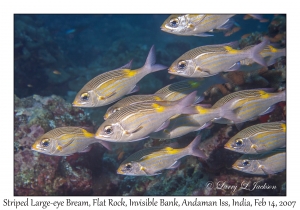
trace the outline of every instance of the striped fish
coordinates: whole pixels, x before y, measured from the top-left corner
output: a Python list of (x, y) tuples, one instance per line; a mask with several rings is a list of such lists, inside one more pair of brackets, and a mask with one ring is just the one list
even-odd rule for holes
[(151, 138), (164, 139), (171, 139), (179, 137), (189, 133), (203, 129), (210, 125), (211, 125), (211, 121), (215, 118), (219, 118), (219, 115), (220, 109), (212, 109), (203, 107), (200, 105), (195, 106), (195, 107), (198, 113), (197, 114), (187, 115), (181, 115), (178, 117), (170, 120), (170, 124), (164, 129), (158, 132), (155, 132), (150, 135)]
[[(230, 111), (236, 110), (241, 107), (248, 102), (264, 96), (265, 95), (271, 92), (274, 89), (270, 89), (264, 88), (266, 89), (256, 89), (244, 90), (231, 93), (223, 97), (216, 102), (212, 107), (214, 109), (222, 107), (226, 107), (226, 109), (222, 109), (225, 111), (223, 113), (227, 112), (230, 113)], [(226, 124), (231, 124), (235, 123), (228, 119), (222, 118), (218, 119), (213, 120), (215, 123)]]
[(183, 36), (200, 36), (204, 37), (209, 36), (214, 36), (205, 32), (210, 32), (215, 29), (222, 30), (228, 30), (233, 26), (234, 22), (231, 17), (235, 15), (219, 15), (187, 14), (185, 15), (178, 14), (174, 15), (171, 15), (165, 20), (161, 26), (161, 30), (170, 33)]
[(148, 137), (150, 133), (158, 131), (163, 129), (170, 123), (170, 118), (176, 115), (181, 114), (196, 114), (196, 109), (190, 105), (194, 104), (193, 103), (196, 95), (196, 91), (179, 100), (171, 102), (167, 101), (144, 102), (135, 104), (131, 106), (127, 106), (119, 111), (114, 113), (108, 117), (106, 121), (99, 127), (95, 135), (97, 138), (108, 141), (119, 142), (124, 142), (135, 141), (143, 139)]
[(110, 147), (108, 143), (95, 138), (95, 135), (80, 127), (60, 127), (52, 130), (39, 137), (32, 146), (32, 150), (49, 155), (62, 156), (66, 156), (71, 155), (78, 152), (84, 152), (90, 150), (89, 145), (96, 142), (100, 143), (105, 147), (110, 150)]
[(192, 78), (194, 79), (188, 79), (174, 83), (171, 84), (164, 87), (156, 92), (155, 93), (155, 94), (159, 94), (165, 100), (170, 101), (174, 101), (182, 98), (192, 92), (196, 90), (198, 94), (196, 99), (195, 97), (195, 103), (196, 103), (200, 102), (203, 96), (203, 92), (204, 92), (209, 88), (214, 85), (219, 84), (226, 83), (225, 79), (221, 76), (217, 75), (216, 76), (205, 79), (201, 78), (201, 79)]
[(272, 122), (266, 123), (258, 124), (248, 127), (239, 132), (228, 141), (224, 146), (224, 148), (230, 150), (241, 153), (246, 154), (259, 154), (273, 150), (279, 148), (286, 146), (286, 126), (285, 122)]
[(201, 139), (198, 135), (187, 147), (179, 149), (175, 149), (171, 147), (152, 147), (144, 149), (135, 153), (130, 156), (124, 161), (121, 164), (117, 170), (117, 174), (136, 176), (151, 176), (160, 174), (159, 172), (165, 169), (170, 169), (178, 167), (180, 163), (179, 164), (178, 160), (187, 155), (191, 155), (199, 157), (203, 159), (208, 159), (203, 152), (199, 150), (198, 145)]
[(152, 72), (162, 70), (167, 68), (160, 64), (155, 64), (156, 59), (155, 56), (155, 48), (153, 45), (150, 50), (144, 66), (138, 69), (134, 70), (130, 70), (131, 62), (122, 67), (118, 69), (106, 72), (97, 76), (87, 83), (78, 93), (75, 98), (73, 102), (73, 106), (78, 107), (97, 107), (102, 106), (113, 103), (123, 97), (124, 95), (132, 93), (137, 91), (138, 87), (136, 85), (143, 77)]
[(207, 47), (203, 49), (203, 47), (198, 47), (188, 51), (174, 61), (170, 67), (168, 72), (171, 74), (177, 75), (185, 77), (207, 77), (215, 75), (221, 72), (233, 71), (240, 69), (240, 60), (250, 59), (258, 63), (263, 66), (266, 66), (266, 63), (263, 58), (259, 53), (263, 50), (268, 43), (268, 41), (265, 37), (260, 44), (256, 45), (249, 49), (245, 50), (239, 50), (233, 49), (231, 45), (226, 45), (218, 47)]
[(163, 99), (157, 95), (153, 94), (154, 95), (134, 95), (126, 97), (120, 100), (116, 103), (114, 104), (110, 107), (108, 109), (104, 115), (104, 119), (106, 120), (109, 116), (118, 111), (119, 111), (125, 107), (130, 105), (134, 105), (138, 103), (145, 102), (149, 102), (162, 101)]
[(248, 121), (257, 117), (271, 112), (275, 108), (274, 105), (279, 102), (287, 100), (286, 99), (286, 92), (284, 89), (284, 91), (273, 93), (262, 92), (261, 96), (258, 97), (253, 99), (234, 109), (228, 109), (228, 107), (232, 107), (230, 102), (224, 105), (220, 115), (221, 116), (236, 123), (242, 123)]
[[(259, 54), (263, 57), (266, 62), (267, 66), (273, 65), (278, 57), (286, 56), (286, 48), (278, 49), (270, 45), (269, 45), (265, 47)], [(248, 66), (253, 65), (255, 65), (253, 60), (249, 59), (243, 59), (245, 60), (241, 60), (240, 63), (242, 65), (240, 69), (238, 70), (243, 70), (244, 65)], [(249, 49), (254, 46), (253, 45), (252, 46), (248, 46), (242, 49), (245, 50)]]
[(266, 155), (262, 155), (262, 157), (258, 157), (257, 155), (250, 158), (249, 157), (248, 155), (244, 155), (237, 160), (232, 166), (233, 169), (246, 173), (258, 175), (266, 175), (275, 174), (284, 171), (286, 168), (286, 152), (271, 152), (273, 153), (269, 153)]

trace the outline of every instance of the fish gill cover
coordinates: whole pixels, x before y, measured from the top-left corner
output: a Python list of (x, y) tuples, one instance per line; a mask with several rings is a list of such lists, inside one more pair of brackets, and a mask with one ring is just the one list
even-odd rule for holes
[[(169, 67), (175, 60), (188, 51), (200, 46), (223, 44), (237, 41), (238, 46), (217, 47), (213, 49), (236, 55), (248, 46), (254, 46), (262, 42), (263, 38), (267, 36), (268, 44), (260, 54), (267, 65), (263, 66), (248, 58), (233, 64), (229, 71), (218, 74), (223, 80), (212, 81), (205, 90), (199, 89), (198, 95), (204, 97), (199, 105), (208, 109), (224, 96), (237, 91), (260, 88), (267, 92), (260, 97), (268, 99), (268, 91), (277, 92), (285, 90), (286, 82), (286, 56), (282, 51), (286, 46), (286, 16), (282, 14), (244, 15), (240, 14), (229, 17), (221, 24), (199, 34), (193, 35), (171, 33), (160, 28), (170, 15), (164, 14), (142, 15), (104, 14), (76, 15), (16, 14), (14, 20), (14, 195), (113, 195), (246, 195), (286, 195), (286, 170), (274, 171), (271, 164), (266, 166), (263, 176), (235, 170), (231, 167), (243, 154), (225, 149), (226, 142), (241, 130), (255, 124), (286, 120), (286, 104), (281, 99), (260, 115), (242, 123), (235, 123), (222, 118), (215, 122), (209, 122), (195, 130), (177, 138), (162, 140), (154, 138), (148, 138), (138, 141), (120, 143), (108, 142), (109, 145), (94, 143), (80, 152), (65, 156), (55, 156), (31, 150), (32, 145), (39, 137), (56, 128), (71, 126), (81, 127), (85, 136), (95, 133), (101, 124), (105, 122), (103, 116), (112, 104), (99, 107), (87, 108), (73, 107), (72, 102), (81, 88), (96, 76), (123, 66), (132, 60), (131, 67), (124, 69), (128, 78), (136, 74), (131, 71), (143, 67), (152, 44), (155, 46), (155, 63)], [(117, 167), (131, 155), (146, 148), (163, 147), (178, 149), (187, 147), (198, 133), (202, 134), (198, 148), (209, 158), (205, 160), (195, 156), (184, 157), (155, 176), (129, 176), (117, 174)], [(148, 74), (137, 83), (138, 87), (133, 94), (153, 94), (167, 85), (185, 80), (183, 76), (170, 75), (166, 69)], [(187, 25), (188, 29), (195, 30), (206, 16), (190, 16), (191, 21)], [(190, 82), (191, 88), (185, 87), (184, 92), (186, 96), (210, 77), (205, 77), (196, 82)], [(252, 189), (255, 183), (271, 186), (272, 190), (263, 189), (249, 190), (240, 188), (244, 183)], [(160, 102), (161, 95), (157, 95), (154, 105), (162, 114), (168, 102)], [(181, 18), (172, 16), (168, 22), (169, 26), (179, 27)], [(168, 133), (170, 120), (161, 125), (157, 125), (157, 131)], [(55, 145), (59, 151), (76, 143), (72, 140), (63, 145)], [(145, 127), (138, 125), (128, 131), (140, 133)], [(225, 185), (238, 186), (236, 190), (221, 187)], [(180, 61), (177, 67), (184, 68), (187, 62)], [(196, 71), (206, 71), (199, 62)], [(49, 146), (49, 139), (44, 139), (42, 145)], [(197, 122), (186, 122), (197, 128)], [(104, 86), (116, 84), (108, 81)], [(71, 135), (67, 134), (61, 139), (65, 140)], [(173, 91), (183, 91), (181, 86)], [(106, 132), (111, 131), (111, 127), (106, 127)], [(172, 116), (172, 122), (179, 116)], [(207, 184), (214, 183), (214, 188)], [(167, 150), (171, 155), (173, 150)], [(142, 165), (141, 170), (147, 170)], [(122, 113), (122, 109), (115, 111)], [(184, 128), (184, 121), (180, 128)], [(83, 99), (88, 95), (84, 94)]]

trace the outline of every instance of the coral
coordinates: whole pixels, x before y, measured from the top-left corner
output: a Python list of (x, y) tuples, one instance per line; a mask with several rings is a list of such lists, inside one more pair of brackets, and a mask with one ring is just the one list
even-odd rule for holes
[(14, 167), (15, 179), (14, 187), (15, 195), (88, 195), (92, 194), (92, 173), (86, 158), (82, 158), (85, 154), (75, 154), (75, 159), (70, 156), (66, 158), (42, 154), (31, 150), (31, 146), (39, 136), (58, 126), (67, 126), (71, 125), (84, 126), (91, 126), (93, 125), (88, 116), (80, 108), (74, 108), (68, 103), (58, 96), (42, 97), (34, 94), (34, 96), (22, 99), (15, 96), (15, 108), (14, 127), (15, 131), (14, 146)]

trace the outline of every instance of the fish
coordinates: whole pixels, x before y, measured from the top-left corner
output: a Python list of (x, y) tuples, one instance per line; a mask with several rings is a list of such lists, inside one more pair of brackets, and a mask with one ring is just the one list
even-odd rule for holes
[[(232, 103), (230, 102), (224, 105), (220, 115), (221, 116), (225, 118), (230, 120), (236, 124), (245, 122), (256, 118), (259, 116), (264, 115), (273, 111), (275, 107), (274, 105), (279, 102), (284, 101), (286, 101), (286, 92), (284, 89), (284, 91), (272, 93), (264, 92), (261, 93), (261, 96), (252, 98), (253, 99), (249, 100), (241, 105), (234, 104), (235, 108), (232, 109)], [(233, 99), (233, 102), (235, 102), (235, 99)], [(229, 109), (227, 108), (230, 107)]]
[(72, 104), (75, 107), (98, 107), (110, 104), (118, 100), (124, 96), (138, 91), (138, 87), (136, 84), (145, 76), (150, 73), (168, 68), (166, 66), (159, 64), (155, 64), (156, 60), (155, 55), (155, 49), (154, 44), (150, 50), (145, 63), (143, 67), (135, 70), (130, 70), (131, 62), (117, 69), (106, 72), (97, 76), (88, 82), (77, 94)]
[[(273, 89), (269, 88), (264, 88), (262, 89), (253, 89), (237, 91), (224, 96), (215, 103), (211, 108), (214, 109), (219, 108), (224, 106), (226, 107), (226, 111), (229, 112), (239, 108), (249, 101), (256, 99), (264, 95), (273, 91)], [(231, 120), (220, 117), (218, 120), (217, 118), (213, 120), (214, 123), (227, 124), (235, 124)], [(225, 113), (223, 112), (224, 113), (220, 113), (220, 116)]]
[(195, 108), (192, 106), (197, 92), (195, 91), (185, 97), (179, 100), (175, 101), (166, 101), (144, 102), (135, 104), (132, 106), (127, 106), (119, 111), (114, 113), (107, 118), (107, 120), (102, 123), (96, 132), (95, 137), (102, 140), (114, 142), (127, 142), (136, 141), (148, 138), (149, 134), (163, 129), (169, 124), (171, 118), (179, 114), (193, 114), (197, 113)]
[(188, 51), (175, 60), (168, 69), (168, 73), (180, 76), (187, 77), (207, 77), (215, 75), (221, 72), (225, 72), (238, 70), (240, 67), (240, 61), (246, 59), (250, 59), (258, 63), (263, 66), (266, 66), (266, 63), (263, 58), (259, 53), (263, 50), (268, 43), (269, 42), (267, 38), (264, 38), (262, 42), (254, 46), (249, 49), (243, 50), (238, 50), (229, 45), (224, 44), (220, 46), (212, 46), (198, 47)]
[[(281, 57), (286, 56), (286, 48), (284, 48), (278, 49), (272, 46), (273, 45), (269, 45), (265, 47), (259, 54), (263, 57), (265, 61), (267, 66), (273, 65), (275, 63), (277, 58)], [(245, 60), (241, 60), (240, 63), (242, 65), (239, 70), (243, 70), (243, 66), (245, 65), (247, 66), (251, 65), (255, 65), (253, 60), (249, 59), (243, 59)], [(242, 49), (246, 49), (245, 50), (250, 48), (254, 46), (248, 46)]]
[(80, 152), (85, 152), (90, 149), (90, 145), (97, 142), (101, 144), (109, 150), (111, 150), (110, 146), (107, 142), (96, 139), (94, 133), (92, 133), (83, 128), (79, 127), (60, 127), (53, 129), (39, 137), (34, 143), (31, 148), (33, 150), (44, 154), (56, 156), (68, 156)]
[(198, 95), (195, 99), (195, 103), (199, 103), (202, 99), (203, 97), (203, 93), (209, 88), (214, 85), (218, 84), (222, 84), (227, 82), (225, 78), (221, 76), (217, 75), (214, 76), (206, 79), (200, 78), (196, 78), (188, 79), (174, 83), (173, 83), (162, 88), (154, 93), (154, 94), (158, 95), (158, 94), (165, 100), (170, 101), (174, 101), (182, 98), (188, 94), (196, 90), (197, 90)]
[(216, 75), (205, 80), (203, 79), (189, 79), (170, 84), (162, 88), (153, 94), (143, 95), (134, 95), (126, 97), (120, 100), (116, 103), (109, 107), (104, 116), (105, 121), (112, 113), (120, 110), (126, 106), (131, 105), (142, 102), (149, 101), (162, 101), (164, 100), (169, 101), (173, 101), (178, 100), (184, 97), (197, 89), (197, 95), (195, 98), (194, 105), (202, 101), (204, 97), (203, 92), (213, 85), (218, 84), (226, 83), (227, 81), (222, 76)]
[(139, 176), (152, 176), (160, 174), (162, 170), (169, 169), (173, 169), (179, 166), (180, 162), (178, 161), (183, 157), (189, 155), (199, 157), (204, 160), (208, 159), (203, 152), (197, 147), (201, 139), (199, 134), (187, 147), (178, 149), (173, 148), (168, 146), (164, 147), (154, 147), (146, 148), (135, 153), (131, 155), (121, 163), (117, 170), (117, 173), (122, 175)]
[(221, 107), (216, 109), (207, 108), (202, 105), (196, 105), (195, 107), (198, 113), (196, 114), (192, 114), (188, 115), (184, 114), (176, 118), (170, 120), (170, 124), (164, 129), (158, 132), (155, 132), (150, 134), (150, 138), (159, 139), (171, 139), (175, 138), (180, 137), (191, 132), (201, 130), (211, 125), (212, 124), (212, 120), (216, 118), (219, 118), (219, 114)]
[(159, 101), (163, 101), (163, 98), (158, 95), (154, 94), (150, 94), (148, 95), (134, 95), (126, 97), (120, 100), (108, 108), (105, 114), (104, 113), (104, 118), (105, 120), (112, 114), (118, 111), (119, 111), (125, 107), (130, 105), (134, 105), (138, 103), (144, 102), (148, 102), (148, 101), (152, 102)]
[(216, 29), (217, 30), (227, 30), (231, 28), (234, 24), (232, 17), (235, 16), (230, 14), (226, 15), (219, 15), (197, 14), (173, 14), (166, 19), (161, 26), (161, 30), (165, 32), (177, 35), (184, 36), (195, 36), (206, 37), (214, 35), (206, 32), (212, 32)]
[(232, 151), (244, 154), (261, 154), (279, 148), (286, 147), (286, 122), (270, 122), (268, 123), (262, 123), (251, 126), (246, 128), (242, 130), (232, 137), (229, 140), (224, 146), (224, 148)]
[(282, 151), (278, 152), (273, 152), (262, 155), (260, 155), (261, 157), (254, 155), (255, 156), (244, 155), (237, 160), (232, 166), (233, 169), (246, 173), (250, 174), (261, 175), (269, 175), (278, 173), (284, 171), (286, 168), (286, 153), (285, 151)]

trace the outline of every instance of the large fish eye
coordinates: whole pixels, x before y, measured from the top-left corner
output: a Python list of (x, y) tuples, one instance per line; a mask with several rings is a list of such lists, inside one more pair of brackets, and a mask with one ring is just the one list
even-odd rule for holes
[(48, 147), (50, 143), (50, 139), (43, 139), (41, 142), (41, 146), (44, 147)]
[(246, 166), (250, 164), (251, 163), (247, 160), (244, 160), (242, 164), (244, 165), (242, 166)]
[(243, 139), (237, 139), (235, 140), (235, 144), (238, 148), (239, 147), (243, 145)]
[(110, 126), (105, 126), (104, 130), (105, 134), (112, 134), (113, 132), (113, 130), (112, 126), (108, 125)]
[(86, 93), (82, 93), (80, 97), (82, 101), (87, 101), (89, 98), (89, 94), (85, 92)]
[(174, 28), (178, 27), (179, 23), (179, 22), (178, 18), (174, 18), (169, 21), (170, 26)]
[(129, 163), (125, 165), (126, 170), (127, 169), (131, 169), (132, 167), (131, 163)]
[(178, 68), (181, 72), (186, 66), (186, 61), (179, 61), (178, 64)]

